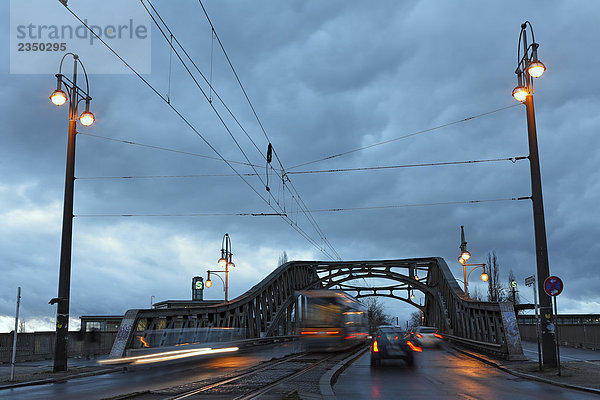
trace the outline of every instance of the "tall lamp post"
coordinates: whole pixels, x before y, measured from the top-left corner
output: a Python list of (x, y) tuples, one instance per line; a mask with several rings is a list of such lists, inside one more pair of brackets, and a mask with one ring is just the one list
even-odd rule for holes
[[(552, 312), (551, 299), (544, 291), (543, 282), (550, 276), (548, 257), (541, 180), (534, 106), (533, 99), (533, 78), (538, 78), (543, 74), (546, 68), (542, 62), (538, 60), (537, 51), (539, 44), (535, 42), (533, 30), (530, 22), (526, 21), (522, 24), (519, 37), (517, 67), (515, 71), (519, 83), (512, 93), (515, 99), (525, 104), (526, 110), (528, 133), (532, 197), (536, 253), (539, 301), (541, 311), (542, 345), (543, 363), (554, 368), (557, 364), (555, 349), (555, 333), (552, 321)], [(527, 40), (527, 26), (531, 33), (532, 43), (528, 45)], [(523, 54), (521, 57), (521, 44), (522, 43)]]
[[(58, 290), (58, 297), (50, 300), (50, 304), (57, 304), (56, 331), (56, 339), (54, 365), (54, 372), (67, 371), (67, 342), (69, 310), (71, 263), (73, 207), (75, 147), (76, 139), (76, 122), (78, 118), (78, 106), (80, 102), (85, 100), (85, 110), (79, 117), (80, 122), (85, 126), (89, 126), (94, 122), (95, 118), (90, 109), (91, 98), (89, 94), (89, 85), (85, 68), (78, 55), (71, 53), (66, 53), (61, 60), (57, 76), (57, 88), (49, 98), (55, 105), (61, 106), (69, 100), (69, 116), (68, 139), (63, 216), (60, 264)], [(74, 62), (72, 79), (67, 78), (62, 72), (62, 64), (67, 56), (72, 56)], [(86, 91), (77, 85), (77, 70), (78, 64), (83, 68), (86, 84)], [(64, 84), (66, 92), (61, 89)]]
[(225, 273), (225, 279), (223, 283), (224, 287), (225, 297), (225, 302), (228, 302), (228, 275), (229, 271), (233, 269), (235, 265), (232, 261), (231, 242), (228, 233), (226, 233), (222, 240), (221, 256), (217, 264), (225, 270), (208, 270), (207, 272), (208, 276), (205, 285), (208, 289), (212, 286), (212, 282), (210, 278), (211, 273), (217, 276), (223, 281), (223, 279), (218, 273)]
[[(461, 243), (460, 248), (461, 252), (457, 260), (462, 264), (463, 268), (464, 280), (464, 292), (467, 297), (469, 297), (468, 288), (468, 280), (471, 274), (474, 270), (478, 268), (482, 268), (482, 273), (480, 278), (483, 282), (487, 281), (489, 277), (485, 270), (485, 264), (483, 263), (468, 264), (467, 261), (471, 256), (467, 249), (467, 243), (465, 240), (464, 227), (465, 226), (461, 225)], [(472, 267), (467, 274), (467, 267)]]

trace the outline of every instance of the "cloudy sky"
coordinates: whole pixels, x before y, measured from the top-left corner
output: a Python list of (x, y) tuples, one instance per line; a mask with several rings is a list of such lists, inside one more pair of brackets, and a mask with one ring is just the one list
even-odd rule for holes
[[(283, 250), (291, 260), (363, 260), (442, 256), (458, 279), (463, 269), (457, 262), (460, 228), (464, 224), (472, 262), (483, 262), (489, 251), (497, 252), (503, 284), (514, 271), (523, 301), (532, 301), (532, 292), (522, 281), (536, 270), (531, 201), (506, 200), (531, 194), (528, 161), (501, 161), (472, 164), (293, 174), (297, 172), (508, 158), (528, 155), (525, 108), (512, 99), (520, 24), (531, 20), (546, 74), (535, 82), (535, 103), (551, 274), (561, 276), (566, 286), (559, 299), (559, 312), (599, 312), (600, 211), (597, 206), (600, 193), (600, 82), (599, 71), (600, 5), (597, 1), (379, 1), (202, 1), (258, 117), (258, 123), (197, 0), (154, 0), (153, 5), (204, 75), (211, 80), (217, 97), (187, 61), (202, 90), (213, 99), (213, 109), (154, 24), (145, 44), (151, 47), (151, 58), (138, 48), (123, 48), (119, 55), (146, 72), (142, 76), (157, 93), (134, 74), (99, 73), (107, 61), (121, 63), (98, 42), (81, 57), (87, 69), (96, 123), (88, 128), (78, 125), (71, 290), (71, 315), (122, 314), (128, 309), (148, 307), (152, 295), (158, 300), (190, 298), (191, 278), (216, 268), (223, 234), (230, 233), (236, 268), (230, 275), (230, 297), (238, 296), (273, 271)], [(10, 70), (18, 55), (11, 19), (27, 14), (2, 1), (0, 12), (5, 23), (0, 38), (5, 57), (0, 69), (2, 131), (0, 137), (0, 332), (12, 330), (17, 286), (22, 286), (22, 314), (28, 329), (52, 329), (56, 307), (47, 304), (57, 293), (68, 113), (49, 102), (62, 52), (48, 52), (42, 60), (18, 61), (17, 68), (32, 67), (26, 74)], [(83, 19), (108, 21), (116, 14), (145, 15), (141, 3), (134, 0), (118, 11), (107, 8), (88, 13), (83, 0), (69, 0), (69, 7)], [(54, 13), (75, 27), (79, 22), (57, 1), (47, 3), (43, 15)], [(404, 320), (414, 309), (399, 302), (387, 301), (387, 312)], [(224, 295), (219, 281), (204, 296), (216, 300)], [(276, 152), (269, 170), (265, 157), (269, 139)], [(283, 212), (289, 217), (235, 215)], [(286, 169), (289, 180), (282, 184), (280, 162)], [(297, 203), (311, 211), (312, 224)], [(265, 189), (267, 169), (271, 192)], [(70, 77), (71, 59), (64, 72)]]

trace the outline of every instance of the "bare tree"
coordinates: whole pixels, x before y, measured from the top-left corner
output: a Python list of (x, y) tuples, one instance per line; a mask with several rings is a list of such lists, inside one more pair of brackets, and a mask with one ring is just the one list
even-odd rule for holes
[(488, 271), (488, 301), (492, 302), (496, 302), (502, 300), (502, 289), (501, 285), (499, 281), (499, 271), (500, 267), (498, 263), (496, 254), (494, 250), (487, 254), (487, 260), (486, 264)]
[(286, 251), (283, 251), (279, 257), (278, 262), (278, 266), (280, 266), (288, 262), (288, 257)]
[(392, 318), (384, 312), (384, 307), (383, 302), (379, 299), (375, 297), (368, 297), (364, 302), (368, 309), (368, 313), (369, 329), (371, 333), (375, 332), (378, 326), (383, 325), (389, 324)]
[(410, 314), (409, 325), (410, 328), (414, 328), (418, 326), (421, 326), (422, 317), (421, 316), (421, 312), (419, 311), (415, 311)]
[(23, 333), (26, 332), (26, 327), (25, 320), (21, 319), (19, 322), (19, 333)]
[(475, 286), (473, 293), (470, 294), (470, 297), (475, 300), (480, 301), (484, 301), (484, 297), (480, 290), (479, 291), (479, 287)]

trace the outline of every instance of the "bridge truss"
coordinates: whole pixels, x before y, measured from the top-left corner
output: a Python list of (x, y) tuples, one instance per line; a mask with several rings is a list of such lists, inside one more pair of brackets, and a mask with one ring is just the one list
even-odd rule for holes
[[(144, 309), (129, 310), (125, 315), (111, 353), (112, 357), (121, 357), (131, 350), (147, 347), (163, 347), (183, 344), (296, 335), (301, 314), (298, 310), (298, 291), (316, 289), (341, 289), (358, 298), (374, 296), (393, 298), (410, 304), (423, 312), (425, 325), (437, 326), (450, 339), (475, 348), (480, 351), (511, 359), (524, 359), (513, 304), (506, 302), (497, 303), (473, 301), (464, 294), (442, 258), (419, 258), (413, 259), (374, 261), (293, 261), (280, 266), (246, 293), (227, 303), (196, 308)], [(411, 297), (416, 290), (425, 294), (425, 304), (416, 304)]]

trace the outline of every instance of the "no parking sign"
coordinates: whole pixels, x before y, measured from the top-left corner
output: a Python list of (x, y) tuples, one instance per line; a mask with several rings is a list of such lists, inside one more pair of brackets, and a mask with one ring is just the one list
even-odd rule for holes
[(557, 296), (562, 292), (563, 288), (563, 283), (561, 279), (555, 276), (549, 276), (544, 282), (544, 291), (550, 296)]

